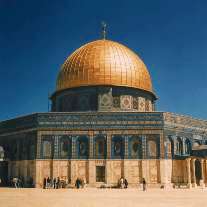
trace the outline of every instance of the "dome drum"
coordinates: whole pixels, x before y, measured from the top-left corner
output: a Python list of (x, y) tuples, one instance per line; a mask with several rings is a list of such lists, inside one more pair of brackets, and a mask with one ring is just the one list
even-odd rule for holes
[(124, 87), (112, 86), (88, 86), (86, 87), (81, 87), (69, 89), (62, 91), (58, 92), (51, 97), (52, 101), (52, 111), (68, 112), (79, 111), (154, 111), (154, 97), (151, 93), (147, 92), (137, 89)]

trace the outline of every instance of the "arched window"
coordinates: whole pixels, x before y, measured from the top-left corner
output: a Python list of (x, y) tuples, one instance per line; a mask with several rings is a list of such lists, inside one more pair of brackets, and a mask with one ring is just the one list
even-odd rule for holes
[(141, 138), (140, 138), (137, 136), (131, 136), (133, 137), (129, 138), (129, 157), (132, 158), (137, 159), (141, 159), (142, 157), (142, 145)]
[(148, 140), (148, 154), (149, 158), (157, 158), (157, 144), (155, 140)]
[(89, 154), (88, 139), (86, 136), (80, 136), (77, 141), (77, 152), (78, 158), (82, 158), (84, 159), (88, 158)]
[(178, 137), (176, 141), (176, 154), (178, 155), (182, 155), (183, 153), (183, 144), (181, 138)]
[(191, 144), (189, 139), (186, 139), (185, 142), (185, 153), (189, 155), (190, 155), (191, 151)]
[(118, 158), (118, 159), (122, 158), (120, 159), (124, 158), (124, 139), (123, 137), (118, 135), (114, 135), (112, 141), (112, 154), (114, 158)]
[(103, 136), (99, 137), (96, 137), (95, 140), (95, 157), (98, 158), (105, 158), (106, 156), (106, 138)]
[(46, 158), (51, 159), (52, 157), (52, 142), (49, 140), (44, 140), (43, 143), (43, 157)]
[(66, 159), (70, 158), (71, 156), (71, 146), (72, 148), (71, 144), (71, 140), (70, 137), (66, 136), (62, 136), (64, 137), (61, 137), (60, 142), (60, 157)]

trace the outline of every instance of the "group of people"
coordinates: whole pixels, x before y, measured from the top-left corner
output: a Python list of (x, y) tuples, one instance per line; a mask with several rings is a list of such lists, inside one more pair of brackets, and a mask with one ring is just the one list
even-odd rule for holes
[(75, 186), (78, 190), (80, 188), (84, 188), (86, 185), (86, 180), (85, 179), (77, 178), (75, 184)]
[[(128, 182), (126, 178), (121, 177), (118, 182), (118, 187), (122, 189), (129, 187), (128, 186)], [(142, 178), (141, 184), (142, 182), (142, 187), (143, 191), (146, 191), (146, 186), (147, 184), (145, 178)]]
[(45, 178), (47, 177), (45, 177), (43, 181), (43, 187), (44, 189), (48, 189), (52, 188), (57, 189), (63, 187), (61, 185), (61, 181), (59, 177), (51, 179), (50, 177)]
[[(55, 189), (64, 188), (68, 186), (66, 185), (70, 183), (70, 180), (68, 183), (65, 181), (60, 179), (60, 177), (54, 178), (53, 179), (49, 177), (44, 177), (43, 182), (43, 189), (53, 189), (51, 188)], [(86, 180), (78, 177), (75, 182), (75, 186), (77, 189), (82, 188), (84, 188), (86, 185)]]
[(128, 182), (126, 178), (121, 177), (118, 182), (118, 187), (122, 189), (125, 188), (129, 187), (128, 186)]
[[(49, 189), (53, 188), (56, 189), (64, 187), (59, 177), (51, 179), (50, 177), (45, 177), (43, 183), (43, 188), (45, 189)], [(86, 180), (78, 177), (75, 182), (75, 186), (77, 189), (82, 188), (84, 188), (86, 185)], [(128, 182), (126, 178), (122, 177), (121, 177), (118, 182), (118, 187), (122, 189), (127, 188), (128, 188)], [(147, 184), (145, 178), (144, 179), (143, 177), (141, 182), (143, 191), (146, 191), (146, 188)], [(16, 179), (14, 179), (14, 186), (17, 187), (18, 187), (18, 180)]]
[(15, 188), (19, 188), (30, 187), (34, 187), (33, 183), (33, 179), (32, 177), (28, 177), (25, 181), (24, 177), (18, 178), (20, 177), (14, 177), (10, 179), (11, 185), (12, 186)]

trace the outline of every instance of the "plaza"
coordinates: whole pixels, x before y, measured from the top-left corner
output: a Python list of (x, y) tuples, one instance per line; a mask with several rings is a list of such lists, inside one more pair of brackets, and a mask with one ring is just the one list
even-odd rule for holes
[(124, 189), (102, 189), (90, 188), (75, 190), (77, 189), (62, 189), (54, 190), (32, 189), (28, 189), (0, 188), (0, 206), (5, 207), (14, 207), (18, 206), (25, 207), (37, 207), (41, 206), (48, 207), (69, 207), (97, 207), (95, 206), (103, 207), (107, 206), (108, 207), (131, 207), (135, 206), (144, 207), (182, 207), (186, 206), (191, 207), (196, 207), (200, 206), (205, 207), (207, 206), (207, 195), (206, 197), (207, 190), (199, 188), (195, 189), (173, 189), (167, 190), (157, 189), (151, 188), (144, 192), (140, 189), (136, 188)]

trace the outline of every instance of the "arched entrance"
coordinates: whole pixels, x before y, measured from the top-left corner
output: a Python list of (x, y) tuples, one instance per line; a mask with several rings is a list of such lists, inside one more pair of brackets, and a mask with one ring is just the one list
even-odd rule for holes
[(196, 184), (199, 185), (200, 185), (201, 175), (201, 164), (199, 160), (197, 159), (196, 158), (195, 165), (195, 170)]
[(8, 163), (9, 162), (5, 161), (5, 152), (3, 147), (1, 145), (0, 147), (0, 177), (1, 181), (0, 186), (4, 186), (8, 185)]

